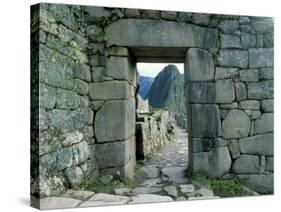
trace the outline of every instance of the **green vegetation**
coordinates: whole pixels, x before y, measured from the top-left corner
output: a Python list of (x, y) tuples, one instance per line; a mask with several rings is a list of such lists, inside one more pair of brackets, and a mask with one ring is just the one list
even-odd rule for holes
[(206, 177), (204, 174), (200, 173), (195, 175), (191, 177), (191, 180), (194, 185), (198, 187), (203, 186), (201, 187), (206, 187), (212, 190), (213, 190), (215, 196), (226, 197), (231, 197), (246, 196), (250, 196), (251, 194), (244, 189), (242, 183), (236, 179), (225, 180), (219, 179), (214, 179)]
[(97, 193), (107, 193), (114, 194), (114, 189), (118, 188), (122, 188), (126, 187), (132, 189), (136, 186), (136, 182), (140, 175), (140, 168), (142, 167), (141, 163), (137, 162), (135, 170), (135, 175), (133, 179), (128, 179), (125, 181), (122, 180), (117, 178), (112, 179), (110, 182), (104, 182), (100, 179), (98, 179), (93, 182), (81, 185), (80, 184), (80, 189), (83, 190), (93, 191)]

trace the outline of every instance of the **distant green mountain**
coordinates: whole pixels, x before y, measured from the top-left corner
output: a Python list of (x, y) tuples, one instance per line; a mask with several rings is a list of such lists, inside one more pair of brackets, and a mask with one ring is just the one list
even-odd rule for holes
[(174, 112), (181, 113), (185, 113), (186, 111), (184, 101), (185, 103), (184, 90), (184, 79), (183, 75), (181, 75), (176, 66), (172, 65), (168, 65), (157, 75), (152, 84), (148, 92), (147, 96), (149, 103), (152, 108), (156, 108), (167, 109)]

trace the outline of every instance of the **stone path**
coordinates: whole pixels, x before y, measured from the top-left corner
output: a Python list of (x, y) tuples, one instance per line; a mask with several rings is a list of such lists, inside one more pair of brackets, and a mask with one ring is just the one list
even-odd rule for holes
[(102, 193), (95, 194), (94, 192), (69, 190), (64, 194), (57, 197), (48, 197), (40, 200), (40, 207), (43, 209), (48, 209), (74, 207), (104, 206), (109, 205), (131, 204), (156, 202), (179, 201), (186, 200), (203, 199), (216, 198), (211, 190), (204, 188), (195, 187), (188, 179), (186, 173), (188, 165), (188, 145), (187, 140), (188, 136), (185, 130), (175, 125), (175, 133), (174, 138), (175, 142), (166, 145), (160, 148), (159, 152), (152, 156), (144, 165), (141, 169), (141, 173), (134, 189), (124, 188), (115, 189), (115, 195)]

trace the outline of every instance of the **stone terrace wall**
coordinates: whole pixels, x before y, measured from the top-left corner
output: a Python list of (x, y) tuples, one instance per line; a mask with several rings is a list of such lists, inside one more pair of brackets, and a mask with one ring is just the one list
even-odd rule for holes
[(169, 112), (167, 111), (159, 111), (155, 112), (151, 112), (153, 113), (142, 115), (144, 114), (139, 114), (141, 117), (138, 118), (136, 124), (136, 155), (137, 159), (142, 160), (150, 156), (154, 153), (162, 146), (167, 143), (169, 139), (168, 130), (170, 122), (169, 119)]
[[(95, 142), (93, 128), (94, 112), (92, 108), (89, 96), (89, 84), (92, 80), (87, 51), (88, 41), (85, 35), (84, 15), (79, 6), (71, 6), (52, 4), (41, 4), (32, 7), (32, 85), (32, 117), (34, 121), (33, 126), (31, 145), (32, 151), (32, 182), (31, 193), (41, 197), (52, 194), (63, 192), (66, 187), (76, 187), (85, 182), (90, 182), (96, 178), (98, 174), (94, 149)], [(38, 98), (39, 93), (39, 102), (36, 102)]]

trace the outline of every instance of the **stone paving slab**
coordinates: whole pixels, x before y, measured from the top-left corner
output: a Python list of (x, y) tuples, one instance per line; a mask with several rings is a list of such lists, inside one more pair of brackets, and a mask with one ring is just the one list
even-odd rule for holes
[(40, 200), (40, 209), (56, 209), (69, 208), (73, 208), (79, 206), (80, 203), (82, 203), (82, 201), (76, 199), (65, 197), (47, 197)]

